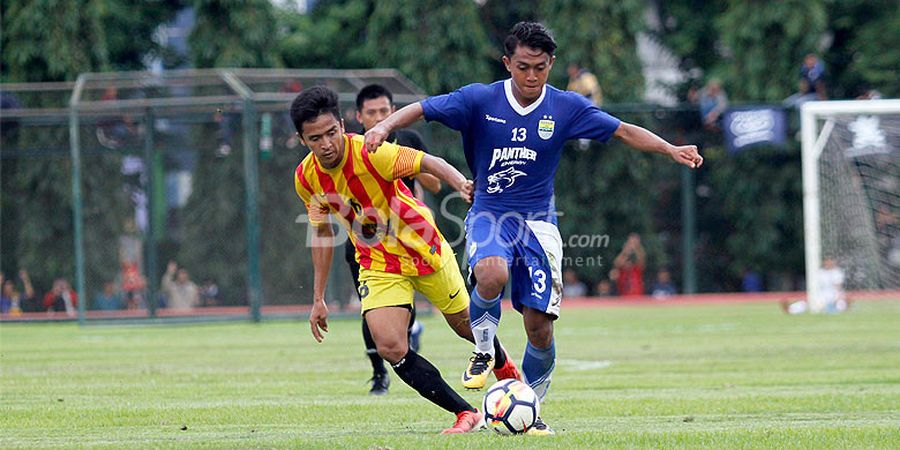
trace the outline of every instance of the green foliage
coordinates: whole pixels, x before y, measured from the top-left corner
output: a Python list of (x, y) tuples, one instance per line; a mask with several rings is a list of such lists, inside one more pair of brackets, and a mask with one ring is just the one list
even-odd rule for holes
[(193, 5), (196, 11), (196, 22), (189, 38), (191, 60), (196, 68), (219, 67), (278, 67), (282, 65), (274, 44), (280, 35), (272, 2), (265, 0), (194, 0)]
[[(286, 144), (293, 131), (286, 112), (273, 112), (273, 129), (274, 147), (270, 159), (259, 161), (259, 181), (260, 185), (259, 212), (261, 236), (261, 266), (264, 298), (267, 304), (283, 304), (312, 303), (313, 270), (310, 250), (305, 244), (307, 236), (307, 225), (296, 222), (297, 217), (307, 212), (296, 193), (293, 184), (295, 169), (307, 152), (305, 147), (299, 145), (289, 149)], [(334, 258), (343, 263), (343, 246), (335, 249)], [(337, 300), (337, 292), (330, 292), (330, 298)], [(331, 278), (340, 276), (333, 272)]]
[(108, 57), (109, 70), (119, 71), (132, 70), (145, 70), (144, 58), (162, 55), (163, 49), (152, 37), (159, 25), (172, 20), (183, 2), (179, 0), (126, 0), (110, 1), (101, 1), (98, 7), (101, 11), (105, 42), (104, 44)]
[(796, 91), (800, 61), (806, 53), (815, 52), (827, 23), (827, 11), (821, 1), (808, 1), (794, 0), (765, 2), (765, 6), (757, 3), (734, 0), (729, 2), (726, 10), (714, 20), (715, 29), (727, 51), (719, 64), (725, 65), (721, 71), (729, 96), (736, 100), (779, 101)]
[(803, 227), (800, 206), (802, 202), (802, 184), (799, 153), (796, 149), (789, 150), (762, 147), (745, 151), (735, 155), (728, 155), (720, 148), (714, 148), (705, 153), (706, 162), (701, 183), (706, 184), (712, 192), (709, 198), (697, 203), (702, 244), (709, 257), (699, 261), (698, 272), (705, 274), (707, 282), (718, 280), (726, 288), (735, 289), (743, 270), (754, 270), (761, 273), (799, 275), (796, 270), (803, 267)]
[(713, 28), (713, 20), (726, 10), (727, 2), (713, 2), (702, 0), (684, 0), (676, 1), (657, 2), (660, 26), (660, 30), (651, 30), (651, 35), (661, 42), (676, 55), (680, 57), (680, 69), (685, 70), (696, 68), (712, 70), (717, 64), (721, 58), (717, 50), (718, 43), (720, 36)]
[(392, 2), (378, 2), (368, 22), (366, 48), (373, 55), (377, 55), (376, 66), (397, 68), (429, 93), (443, 93), (473, 82), (491, 82), (489, 62), (492, 50), (488, 43), (484, 29), (478, 18), (478, 6), (470, 0), (403, 0)]
[(646, 4), (640, 0), (568, 0), (541, 3), (540, 14), (545, 23), (553, 32), (559, 46), (557, 52), (557, 63), (551, 77), (551, 82), (561, 88), (565, 88), (568, 78), (565, 66), (570, 62), (579, 62), (595, 74), (602, 88), (605, 102), (639, 101), (642, 97), (644, 88), (641, 63), (637, 54), (636, 35), (643, 30), (643, 23), (639, 19)]
[[(143, 56), (158, 49), (151, 36), (157, 25), (172, 17), (177, 5), (172, 1), (138, 1), (82, 0), (65, 2), (43, 0), (31, 2), (2, 2), (2, 76), (4, 81), (46, 81), (73, 80), (82, 72), (141, 68)], [(54, 278), (63, 277), (74, 282), (74, 258), (70, 160), (58, 157), (60, 149), (67, 156), (69, 129), (63, 125), (54, 127), (21, 127), (14, 140), (4, 140), (4, 150), (56, 154), (51, 156), (3, 159), (3, 270), (14, 271), (21, 267), (29, 270), (39, 295), (49, 288)], [(121, 231), (123, 218), (128, 216), (130, 204), (121, 189), (120, 156), (100, 147), (95, 138), (95, 125), (86, 125), (81, 130), (84, 153), (103, 152), (104, 156), (84, 158), (82, 191), (84, 201), (86, 277), (90, 293), (104, 281), (112, 280), (118, 269), (117, 244), (114, 239)], [(20, 99), (28, 107), (63, 107), (58, 96), (29, 95)]]
[(832, 0), (828, 2), (829, 18), (829, 30), (833, 35), (833, 42), (825, 56), (826, 68), (830, 76), (831, 96), (837, 98), (854, 98), (869, 89), (878, 89), (885, 98), (900, 97), (900, 87), (897, 82), (900, 70), (900, 3), (888, 0), (873, 1), (869, 0), (836, 1)]
[(372, 55), (365, 45), (367, 21), (374, 8), (374, 2), (366, 0), (350, 1), (322, 1), (308, 14), (299, 14), (288, 12), (280, 12), (279, 20), (288, 32), (278, 45), (279, 54), (287, 67), (318, 68), (361, 68), (372, 67), (378, 53)]
[(4, 81), (47, 81), (74, 80), (79, 73), (95, 71), (137, 69), (143, 67), (142, 57), (158, 50), (158, 45), (150, 38), (157, 26), (173, 17), (178, 2), (173, 0), (143, 1), (84, 0), (62, 1), (42, 0), (27, 2), (4, 0), (2, 4), (2, 76)]
[(4, 79), (22, 81), (73, 80), (79, 73), (109, 69), (109, 57), (106, 36), (102, 21), (103, 1), (95, 0), (82, 0), (62, 2), (47, 0), (30, 2), (3, 1), (3, 53)]
[(896, 80), (900, 61), (900, 4), (889, 0), (825, 0), (774, 2), (709, 2), (693, 0), (658, 1), (660, 29), (652, 33), (680, 58), (682, 70), (700, 69), (708, 76), (722, 77), (731, 100), (746, 101), (779, 101), (796, 90), (801, 57), (808, 53), (820, 53), (825, 61), (830, 98), (853, 98), (870, 88), (878, 89), (886, 96), (897, 96)]

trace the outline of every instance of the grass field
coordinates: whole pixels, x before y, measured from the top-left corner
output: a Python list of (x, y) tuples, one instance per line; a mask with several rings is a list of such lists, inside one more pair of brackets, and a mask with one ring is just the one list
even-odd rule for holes
[[(459, 436), (437, 436), (454, 417), (430, 404), (394, 377), (390, 396), (377, 398), (366, 396), (369, 372), (356, 319), (333, 321), (325, 343), (316, 346), (305, 321), (177, 326), (94, 326), (81, 329), (71, 324), (0, 324), (0, 448), (80, 447), (175, 448), (476, 448), (493, 449), (548, 448), (900, 448), (900, 301), (859, 302), (851, 312), (840, 316), (786, 316), (773, 304), (601, 308), (565, 310), (556, 327), (558, 361), (550, 396), (542, 406), (545, 418), (559, 433), (552, 437), (504, 437), (485, 432)], [(471, 346), (452, 335), (438, 316), (426, 317), (423, 350), (455, 388)], [(518, 361), (525, 343), (519, 315), (511, 312), (504, 315), (500, 334)], [(478, 392), (461, 393), (473, 405), (481, 400)]]

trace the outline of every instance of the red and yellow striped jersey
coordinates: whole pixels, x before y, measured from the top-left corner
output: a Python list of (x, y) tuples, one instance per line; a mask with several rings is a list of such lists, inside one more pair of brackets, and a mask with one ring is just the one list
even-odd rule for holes
[(307, 207), (311, 225), (326, 223), (328, 214), (334, 214), (347, 230), (356, 249), (356, 258), (360, 265), (368, 269), (411, 276), (427, 275), (442, 267), (442, 244), (444, 240), (435, 223), (432, 212), (413, 195), (401, 179), (418, 174), (424, 152), (386, 142), (375, 153), (369, 153), (365, 148), (363, 135), (344, 134), (344, 157), (336, 167), (329, 169), (323, 167), (311, 151), (297, 167), (295, 174), (295, 190)]

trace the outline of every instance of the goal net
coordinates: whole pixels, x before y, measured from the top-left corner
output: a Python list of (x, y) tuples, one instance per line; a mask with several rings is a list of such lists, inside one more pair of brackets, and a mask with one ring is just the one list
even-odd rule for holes
[(802, 148), (806, 282), (809, 305), (815, 313), (828, 307), (825, 280), (821, 275), (824, 259), (831, 258), (844, 273), (843, 286), (846, 290), (900, 289), (900, 168), (900, 100), (807, 102), (801, 108)]

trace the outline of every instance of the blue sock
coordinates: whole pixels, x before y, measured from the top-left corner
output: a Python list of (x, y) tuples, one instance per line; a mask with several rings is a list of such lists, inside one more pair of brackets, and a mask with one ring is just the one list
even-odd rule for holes
[(532, 388), (541, 400), (545, 397), (550, 384), (552, 372), (555, 366), (555, 342), (551, 342), (551, 345), (545, 349), (539, 349), (527, 343), (521, 367), (526, 381)]
[(480, 353), (487, 353), (493, 356), (495, 355), (494, 346), (494, 339), (500, 319), (501, 313), (501, 309), (500, 298), (502, 293), (492, 300), (485, 300), (478, 293), (476, 287), (470, 295), (470, 322), (476, 345), (476, 351)]

